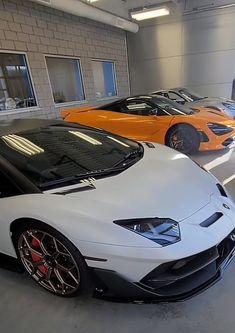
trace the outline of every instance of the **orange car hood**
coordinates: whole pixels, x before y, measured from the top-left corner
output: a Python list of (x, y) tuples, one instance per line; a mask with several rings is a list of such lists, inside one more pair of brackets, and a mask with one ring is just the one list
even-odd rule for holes
[(79, 113), (88, 111), (93, 110), (97, 109), (96, 108), (94, 105), (94, 107), (90, 106), (86, 106), (82, 107), (77, 107), (66, 109), (61, 112), (61, 116), (64, 120), (69, 114), (74, 113)]
[(224, 114), (222, 112), (207, 108), (197, 108), (197, 109), (199, 112), (189, 117), (194, 117), (195, 119), (195, 120), (199, 118), (203, 120), (205, 120), (205, 122), (209, 122), (222, 123), (225, 125), (232, 126), (234, 127), (235, 125), (235, 121)]

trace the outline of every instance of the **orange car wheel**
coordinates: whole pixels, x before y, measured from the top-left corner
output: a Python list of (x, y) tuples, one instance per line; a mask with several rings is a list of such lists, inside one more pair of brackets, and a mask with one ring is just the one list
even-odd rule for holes
[(200, 146), (200, 138), (198, 132), (192, 126), (185, 124), (178, 124), (170, 129), (167, 134), (166, 139), (166, 145), (183, 153), (187, 154), (194, 153), (198, 151)]

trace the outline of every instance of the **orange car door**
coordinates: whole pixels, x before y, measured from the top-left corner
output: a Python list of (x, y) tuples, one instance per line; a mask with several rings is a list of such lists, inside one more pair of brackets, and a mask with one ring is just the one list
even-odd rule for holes
[[(166, 132), (168, 128), (173, 117), (167, 115), (157, 116), (156, 113), (157, 111), (153, 105), (147, 101), (138, 99), (131, 99), (133, 100), (126, 101), (121, 104), (121, 108), (122, 116), (119, 112), (119, 119), (116, 125), (119, 127), (120, 133), (121, 135), (141, 141), (142, 140), (151, 140), (152, 137), (158, 136), (158, 131), (160, 136)], [(114, 126), (114, 124), (111, 125)]]

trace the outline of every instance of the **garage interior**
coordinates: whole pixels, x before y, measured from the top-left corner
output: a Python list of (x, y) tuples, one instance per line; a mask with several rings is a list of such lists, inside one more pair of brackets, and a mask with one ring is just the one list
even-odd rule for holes
[[(60, 118), (60, 112), (69, 107), (92, 105), (100, 105), (131, 95), (146, 94), (157, 90), (183, 86), (192, 89), (202, 96), (234, 98), (235, 62), (235, 2), (230, 0), (174, 0), (170, 1), (158, 0), (39, 0), (0, 0), (0, 121), (21, 118)], [(233, 262), (226, 272), (222, 280), (200, 295), (181, 303), (157, 304), (124, 304), (92, 299), (75, 298), (66, 300), (53, 296), (34, 285), (33, 281), (25, 275), (0, 268), (0, 292), (1, 296), (0, 313), (0, 332), (64, 332), (130, 332), (157, 331), (165, 333), (172, 332), (185, 332), (198, 333), (202, 332), (233, 333), (235, 321), (233, 313), (235, 290), (234, 280), (235, 266)], [(190, 157), (215, 175), (228, 190), (235, 201), (235, 157), (234, 148), (230, 147), (221, 151), (199, 152)], [(169, 15), (137, 22), (131, 19), (131, 13), (142, 11), (148, 8), (169, 8)]]

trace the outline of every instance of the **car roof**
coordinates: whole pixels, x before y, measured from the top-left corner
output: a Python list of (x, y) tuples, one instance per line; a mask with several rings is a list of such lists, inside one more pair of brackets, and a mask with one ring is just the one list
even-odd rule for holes
[(136, 99), (148, 99), (155, 98), (156, 96), (149, 94), (139, 94), (141, 95), (137, 95), (129, 96), (125, 98), (118, 99), (110, 103), (105, 104), (101, 105), (99, 105), (95, 108), (98, 110), (102, 110), (103, 107), (106, 108), (113, 106), (115, 106), (117, 104), (121, 103), (125, 101), (130, 101)]
[(6, 120), (0, 121), (0, 136), (2, 136), (11, 134), (15, 134), (23, 132), (30, 130), (37, 129), (41, 127), (56, 126), (68, 126), (72, 127), (74, 125), (65, 122), (61, 120), (57, 120), (39, 119), (15, 119), (13, 120)]
[(164, 89), (160, 89), (155, 91), (149, 94), (157, 94), (158, 92), (162, 92), (177, 91), (178, 92), (183, 89), (187, 89), (183, 87), (178, 87), (176, 88)]

